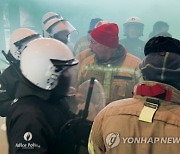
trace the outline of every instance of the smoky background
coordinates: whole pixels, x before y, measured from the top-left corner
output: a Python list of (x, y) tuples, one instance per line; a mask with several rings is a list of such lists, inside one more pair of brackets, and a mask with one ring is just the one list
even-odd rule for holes
[(23, 27), (31, 28), (41, 34), (42, 34), (41, 23), (41, 19), (44, 14), (48, 12), (55, 12), (59, 14), (67, 20), (71, 22), (74, 27), (78, 30), (79, 34), (76, 39), (78, 40), (81, 37), (87, 34), (89, 27), (90, 20), (97, 17), (110, 22), (114, 22), (118, 24), (120, 29), (120, 38), (123, 38), (123, 24), (126, 20), (128, 18), (132, 16), (136, 16), (141, 18), (144, 24), (144, 36), (141, 37), (142, 40), (146, 41), (150, 32), (152, 32), (152, 28), (154, 23), (159, 20), (167, 22), (169, 25), (169, 31), (173, 37), (180, 39), (180, 29), (179, 31), (180, 24), (178, 15), (180, 14), (180, 0), (151, 0), (147, 1), (143, 0), (0, 0), (0, 45), (1, 49), (8, 49), (9, 44), (8, 43), (11, 32), (18, 28)]

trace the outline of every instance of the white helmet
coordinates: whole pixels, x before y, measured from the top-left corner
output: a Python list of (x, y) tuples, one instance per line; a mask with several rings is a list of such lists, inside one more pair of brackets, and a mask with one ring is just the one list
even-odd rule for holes
[(12, 33), (10, 40), (10, 50), (9, 54), (11, 54), (15, 59), (13, 60), (20, 60), (20, 57), (22, 52), (26, 46), (28, 42), (32, 41), (33, 40), (41, 37), (38, 33), (30, 29), (26, 28), (20, 28), (16, 30)]
[(124, 36), (128, 36), (127, 35), (128, 26), (133, 25), (137, 26), (139, 28), (140, 32), (139, 31), (139, 36), (143, 36), (143, 34), (144, 24), (143, 24), (141, 19), (138, 17), (130, 17), (130, 19), (129, 17), (123, 25)]
[(58, 19), (60, 20), (54, 19), (50, 20), (45, 26), (45, 30), (49, 36), (50, 37), (54, 38), (63, 42), (67, 44), (68, 41), (69, 43), (70, 36), (73, 33), (77, 34), (77, 31), (72, 25), (69, 21), (62, 19), (64, 20)]
[[(43, 28), (44, 32), (44, 37), (52, 37), (52, 35), (50, 31), (52, 29), (53, 25), (60, 21), (62, 19), (56, 18), (49, 20), (44, 26), (44, 30)], [(52, 27), (51, 28), (51, 26), (52, 26)]]
[(42, 38), (31, 41), (25, 49), (21, 57), (20, 64), (20, 66), (23, 76), (30, 81), (30, 82), (39, 87), (46, 90), (51, 90), (55, 88), (58, 84), (59, 78), (62, 72), (70, 67), (78, 64), (78, 62), (74, 57), (72, 53), (68, 47), (63, 43), (57, 40), (49, 38)]
[(138, 17), (131, 17), (127, 19), (125, 23), (125, 24), (128, 23), (139, 23), (143, 24), (141, 19)]
[(42, 22), (41, 20), (42, 24), (42, 28), (44, 29), (44, 25), (50, 20), (56, 18), (63, 19), (63, 17), (58, 14), (54, 12), (50, 12), (46, 13), (42, 18)]

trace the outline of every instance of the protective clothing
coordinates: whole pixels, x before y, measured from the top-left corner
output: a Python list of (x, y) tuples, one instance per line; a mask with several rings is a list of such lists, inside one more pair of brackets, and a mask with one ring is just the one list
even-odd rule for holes
[[(158, 153), (168, 154), (171, 153), (178, 153), (179, 149), (179, 145), (180, 137), (179, 139), (180, 129), (180, 100), (180, 91), (173, 87), (169, 85), (156, 82), (152, 81), (144, 81), (136, 86), (134, 90), (134, 94), (133, 98), (121, 100), (119, 100), (110, 104), (100, 112), (98, 116), (95, 119), (91, 132), (89, 140), (89, 153), (92, 154), (111, 154), (124, 153), (122, 154), (151, 153), (155, 154)], [(151, 118), (152, 122), (146, 122), (147, 118)], [(157, 111), (151, 115), (151, 114), (155, 109)], [(150, 106), (146, 106), (147, 103)], [(157, 102), (159, 104), (154, 104)], [(145, 111), (144, 113), (141, 111)]]
[(26, 28), (20, 28), (16, 30), (12, 33), (10, 40), (10, 51), (9, 51), (11, 55), (16, 59), (14, 60), (20, 60), (20, 57), (22, 52), (26, 46), (28, 42), (29, 42), (37, 38), (38, 38), (42, 37), (36, 32), (30, 29)]
[[(73, 149), (69, 146), (68, 148), (62, 146), (65, 140), (61, 138), (61, 134), (60, 128), (70, 119), (72, 119), (72, 115), (69, 111), (67, 106), (67, 102), (62, 98), (57, 101), (48, 100), (44, 96), (49, 96), (49, 93), (40, 93), (39, 90), (33, 88), (30, 92), (31, 89), (20, 86), (19, 88), (23, 88), (24, 92), (26, 89), (26, 93), (18, 92), (17, 97), (21, 97), (20, 99), (16, 99), (17, 101), (11, 107), (10, 113), (7, 117), (7, 129), (9, 148), (9, 153), (21, 154), (20, 153), (27, 154), (25, 153), (38, 154), (45, 153), (50, 154), (65, 153), (69, 154), (73, 153)], [(35, 92), (31, 92), (33, 90)]]
[(70, 67), (78, 64), (78, 61), (74, 59), (73, 55), (69, 48), (63, 43), (54, 39), (44, 38), (40, 38), (29, 43), (27, 47), (22, 54), (20, 66), (22, 73), (26, 79), (28, 79), (30, 82), (39, 87), (46, 90), (50, 90), (54, 89), (57, 85), (58, 83), (58, 79), (62, 72), (69, 68)]
[[(55, 24), (61, 20), (63, 19), (55, 18), (50, 20), (44, 25), (43, 32), (44, 30), (44, 37), (51, 37), (54, 35), (51, 35), (51, 30), (54, 25)], [(52, 26), (52, 27), (51, 28), (51, 26)]]
[(8, 154), (8, 146), (6, 132), (6, 118), (4, 118), (0, 117), (0, 136), (1, 140), (0, 141), (0, 145), (1, 153), (6, 154)]
[(71, 35), (73, 35), (77, 34), (77, 30), (71, 25), (71, 23), (63, 19), (53, 19), (49, 21), (48, 21), (44, 28), (46, 38), (47, 37), (51, 37), (61, 41), (65, 43), (66, 45), (70, 40)]
[(1, 84), (0, 91), (0, 116), (5, 117), (6, 117), (9, 111), (10, 107), (10, 105), (15, 96), (15, 94), (17, 86), (19, 79), (19, 71), (16, 67), (16, 71), (15, 69), (11, 64), (0, 76), (0, 86)]
[(136, 56), (141, 59), (145, 58), (144, 57), (144, 54), (143, 54), (145, 42), (139, 39), (140, 36), (143, 36), (143, 33), (144, 25), (139, 17), (130, 17), (130, 19), (129, 17), (123, 25), (123, 29), (124, 35), (125, 36), (127, 37), (123, 39), (120, 39), (120, 43), (126, 48), (128, 52)]
[(180, 52), (180, 41), (174, 38), (161, 36), (156, 36), (158, 37), (154, 37), (149, 40), (146, 44), (144, 50), (144, 54), (147, 55), (150, 53), (154, 53), (167, 52), (171, 52), (179, 54)]
[(42, 28), (44, 28), (45, 24), (50, 20), (56, 18), (63, 19), (63, 17), (58, 14), (54, 12), (48, 12), (45, 14), (44, 15), (42, 18), (42, 22), (41, 20), (42, 24)]
[[(121, 100), (119, 100), (110, 104), (104, 109), (99, 114), (96, 118), (91, 132), (89, 143), (89, 152), (98, 154), (103, 153), (109, 154), (124, 153), (128, 154), (135, 153), (162, 153), (166, 154), (173, 153), (178, 153), (179, 149), (180, 135), (180, 92), (177, 85), (180, 85), (178, 72), (179, 68), (179, 54), (175, 53), (171, 50), (165, 50), (161, 51), (161, 47), (165, 47), (166, 43), (172, 43), (167, 49), (176, 49), (178, 44), (173, 44), (168, 38), (162, 43), (160, 38), (156, 38), (146, 44), (149, 50), (144, 52), (147, 54), (140, 66), (141, 72), (146, 81), (140, 83), (135, 86), (133, 98)], [(174, 87), (174, 79), (176, 83)]]
[(107, 62), (102, 61), (98, 59), (98, 57), (94, 55), (94, 54), (87, 57), (79, 64), (79, 70), (78, 75), (79, 85), (92, 77), (95, 77), (102, 85), (105, 91), (106, 101), (107, 104), (112, 101), (120, 99), (127, 98), (131, 97), (134, 85), (138, 83), (140, 78), (140, 73), (138, 67), (140, 61), (141, 60), (135, 57), (130, 54), (126, 53), (125, 49), (120, 45), (119, 45), (118, 49), (118, 53), (114, 56)]
[(6, 58), (10, 64), (10, 66), (4, 70), (2, 74), (0, 76), (0, 116), (7, 116), (10, 106), (12, 100), (14, 99), (17, 85), (20, 77), (19, 63), (20, 57), (22, 53), (24, 48), (26, 47), (28, 43), (34, 39), (40, 38), (41, 36), (34, 31), (31, 30), (26, 28), (20, 28), (16, 30), (15, 30), (11, 36), (10, 41), (10, 49), (7, 55), (5, 52), (4, 54)]
[[(69, 68), (78, 63), (74, 58), (71, 52), (65, 44), (61, 42), (54, 39), (46, 38), (41, 38), (33, 41), (28, 44), (21, 57), (20, 63), (20, 67), (22, 75), (18, 83), (15, 98), (17, 98), (12, 101), (10, 111), (7, 117), (7, 132), (9, 147), (9, 153), (24, 154), (28, 153), (35, 154), (45, 153), (50, 154), (65, 153), (70, 154), (74, 153), (73, 145), (64, 146), (64, 140), (66, 139), (62, 138), (61, 129), (70, 119), (74, 118), (74, 116), (69, 110), (68, 104), (66, 101), (65, 94), (61, 94), (68, 91), (64, 89), (68, 89), (69, 83)], [(63, 89), (64, 92), (58, 90)], [(68, 83), (64, 83), (65, 80)]]

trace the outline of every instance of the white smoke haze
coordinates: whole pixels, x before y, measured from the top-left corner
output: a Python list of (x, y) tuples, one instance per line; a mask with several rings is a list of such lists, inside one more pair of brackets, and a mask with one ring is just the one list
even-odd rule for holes
[[(141, 39), (146, 41), (150, 32), (151, 32), (154, 23), (159, 20), (164, 21), (168, 23), (170, 27), (169, 31), (173, 37), (180, 39), (180, 32), (179, 28), (180, 26), (180, 22), (178, 22), (178, 16), (180, 13), (180, 0), (148, 0), (150, 1), (142, 0), (15, 0), (11, 1), (7, 1), (9, 8), (12, 13), (19, 5), (19, 10), (21, 11), (20, 20), (21, 25), (20, 26), (24, 27), (28, 27), (33, 29), (40, 33), (41, 33), (41, 19), (44, 14), (50, 11), (56, 12), (62, 16), (66, 19), (70, 21), (79, 32), (79, 34), (77, 39), (86, 34), (88, 30), (90, 19), (98, 17), (104, 20), (117, 23), (120, 29), (120, 38), (123, 38), (123, 24), (127, 18), (133, 16), (137, 16), (141, 18), (144, 24), (144, 36), (141, 37)], [(9, 19), (11, 23), (10, 24), (12, 30), (18, 28), (17, 23), (16, 17), (14, 17)], [(2, 0), (0, 0), (2, 3), (0, 5), (4, 6), (3, 3), (6, 3)], [(7, 11), (6, 12), (6, 16), (8, 16)]]
[(171, 1), (167, 0), (148, 0), (150, 1), (142, 0), (54, 0), (54, 4), (56, 5), (55, 9), (59, 11), (60, 14), (72, 22), (79, 31), (80, 35), (84, 35), (87, 31), (89, 26), (89, 22), (92, 18), (99, 17), (105, 20), (115, 22), (119, 25), (120, 29), (120, 36), (123, 37), (122, 28), (123, 24), (127, 18), (133, 16), (137, 16), (141, 18), (145, 26), (144, 29), (144, 35), (141, 39), (146, 40), (149, 34), (152, 30), (152, 27), (155, 22), (159, 20), (164, 21), (168, 23), (170, 27), (169, 32), (175, 37), (180, 39), (180, 31), (178, 27), (180, 27), (180, 22), (178, 22), (178, 16), (180, 13), (180, 0), (174, 0)]

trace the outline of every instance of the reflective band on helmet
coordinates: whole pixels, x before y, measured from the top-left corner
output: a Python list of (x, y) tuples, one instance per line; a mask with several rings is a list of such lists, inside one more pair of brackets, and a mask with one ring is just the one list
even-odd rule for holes
[(20, 48), (25, 44), (29, 42), (34, 39), (40, 38), (42, 36), (39, 34), (34, 34), (32, 35), (31, 35), (20, 40), (14, 43), (15, 46), (19, 48)]

